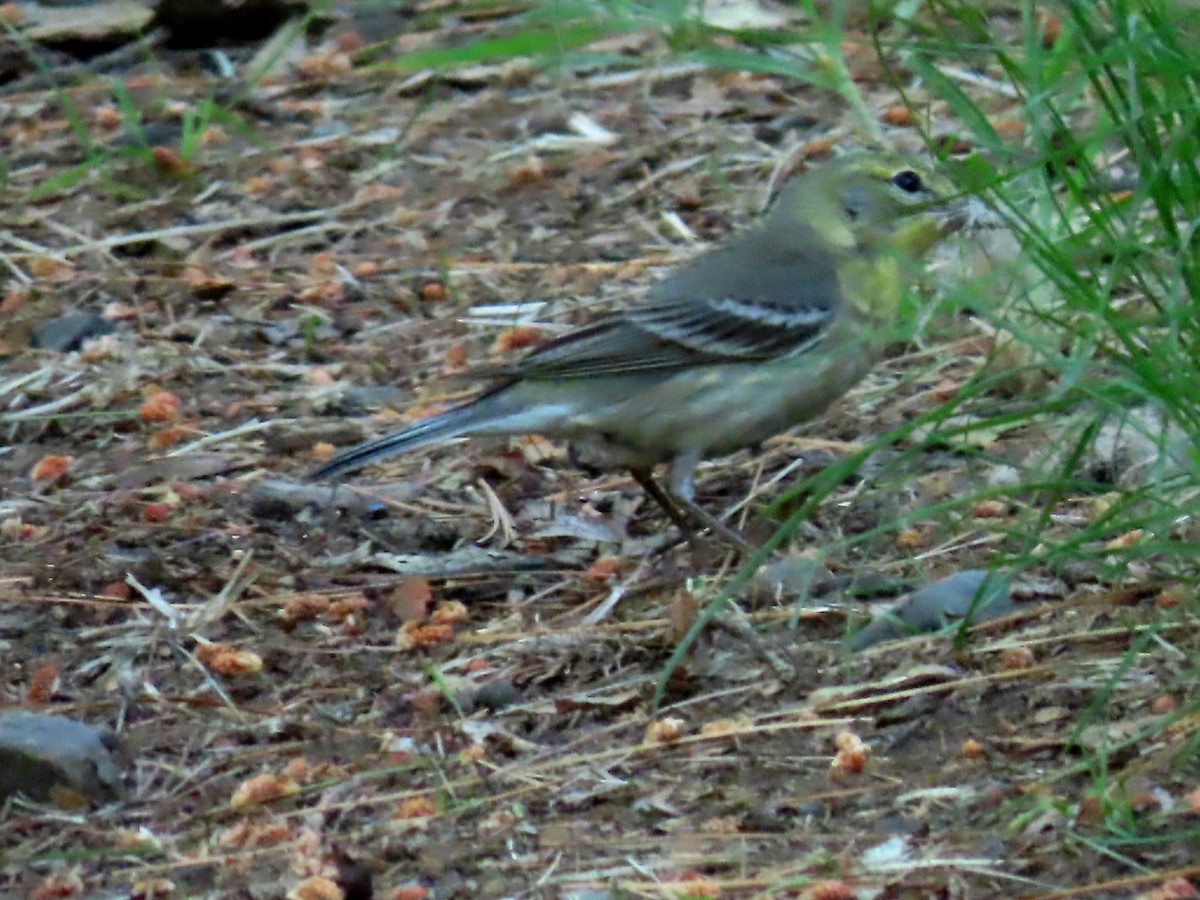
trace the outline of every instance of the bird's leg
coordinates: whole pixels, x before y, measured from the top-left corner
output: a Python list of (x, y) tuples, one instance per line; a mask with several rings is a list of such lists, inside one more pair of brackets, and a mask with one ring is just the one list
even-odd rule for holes
[(631, 474), (633, 478), (651, 499), (655, 501), (686, 537), (690, 538), (694, 531), (693, 524), (670, 495), (655, 481), (650, 470), (638, 468), (631, 468)]
[(735, 547), (745, 555), (752, 553), (754, 549), (744, 537), (735, 530), (726, 525), (690, 498), (671, 493), (663, 489), (654, 479), (650, 471), (643, 469), (635, 468), (630, 470), (633, 478), (643, 489), (664, 511), (672, 521), (689, 538), (694, 531), (694, 525), (698, 524), (709, 529), (716, 535)]
[(692, 499), (684, 497), (672, 497), (692, 519), (707, 528), (746, 555), (752, 554), (756, 549), (739, 531), (727, 525)]
[[(692, 525), (697, 522), (710, 528), (713, 533), (735, 547), (746, 557), (755, 550), (742, 535), (719, 520), (689, 497), (665, 490), (655, 481), (650, 471), (636, 468), (631, 470), (632, 477), (643, 489), (667, 514), (689, 541), (694, 533)], [(753, 628), (740, 606), (731, 602), (730, 609), (714, 618), (711, 624), (728, 632), (733, 638), (742, 642), (769, 665), (778, 677), (789, 679), (795, 676), (795, 668), (783, 660), (769, 648)]]

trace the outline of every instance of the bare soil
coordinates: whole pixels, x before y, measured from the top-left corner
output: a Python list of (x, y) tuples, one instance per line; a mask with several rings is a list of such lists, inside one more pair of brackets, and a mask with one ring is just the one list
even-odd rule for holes
[[(2, 243), (10, 275), (0, 314), (0, 647), (5, 663), (0, 702), (117, 728), (132, 763), (130, 801), (85, 814), (11, 801), (0, 820), (0, 881), (7, 895), (240, 897), (321, 896), (322, 876), (384, 896), (747, 896), (864, 897), (1135, 896), (1197, 871), (1196, 721), (1175, 714), (1194, 694), (1198, 634), (1184, 615), (1190, 591), (1160, 579), (1156, 567), (1033, 573), (1018, 614), (955, 638), (919, 636), (848, 656), (842, 644), (864, 593), (876, 599), (988, 561), (1018, 522), (1038, 521), (1057, 536), (1086, 523), (1095, 498), (1058, 498), (1054, 518), (1038, 520), (1044, 498), (889, 528), (903, 515), (978, 485), (992, 461), (1020, 457), (1022, 434), (998, 443), (987, 458), (901, 446), (837, 488), (778, 553), (807, 553), (859, 537), (824, 561), (839, 585), (808, 604), (740, 591), (761, 645), (712, 628), (673, 669), (667, 662), (696, 609), (737, 571), (736, 559), (715, 541), (668, 542), (672, 529), (625, 475), (580, 472), (562, 448), (537, 439), (465, 443), (390, 461), (355, 476), (335, 495), (305, 475), (331, 452), (466, 395), (460, 371), (509, 358), (529, 342), (634, 300), (668, 267), (707, 243), (748, 223), (786, 173), (858, 139), (836, 98), (778, 78), (667, 65), (627, 74), (546, 72), (511, 63), (443, 79), (361, 69), (330, 42), (221, 121), (213, 122), (191, 162), (166, 138), (155, 155), (120, 153), (90, 168), (54, 91), (0, 97), (9, 162)], [(794, 506), (767, 510), (786, 486), (952, 394), (988, 353), (986, 337), (958, 321), (941, 344), (905, 349), (817, 424), (701, 469), (698, 500), (716, 513), (746, 501), (745, 529), (759, 539)], [(147, 121), (167, 133), (212, 87), (179, 56), (148, 63), (123, 79)], [(25, 334), (46, 319), (79, 309), (100, 312), (114, 329), (67, 353), (28, 349)], [(95, 141), (112, 146), (123, 128), (103, 81), (65, 91)], [(856, 75), (872, 112), (881, 115), (899, 99), (862, 43)], [(508, 310), (471, 316), (472, 307), (544, 300), (526, 327)], [(902, 123), (883, 128), (902, 147), (921, 143)], [(772, 669), (765, 650), (795, 667), (791, 679)], [(59, 478), (36, 470), (66, 456)], [(32, 203), (28, 191), (62, 182)]]

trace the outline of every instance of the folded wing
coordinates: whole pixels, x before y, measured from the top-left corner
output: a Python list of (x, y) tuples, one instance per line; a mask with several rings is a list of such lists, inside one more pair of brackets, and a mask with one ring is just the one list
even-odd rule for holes
[[(752, 362), (806, 351), (825, 334), (840, 306), (834, 258), (828, 253), (812, 253), (809, 259), (798, 260), (794, 243), (782, 244), (776, 253), (771, 236), (759, 232), (746, 237), (763, 245), (748, 255), (743, 243), (704, 255), (653, 290), (644, 305), (607, 318), (546, 345), (498, 373), (502, 380), (588, 377), (676, 370), (702, 364)], [(749, 258), (757, 260), (755, 271), (747, 272), (737, 261)]]

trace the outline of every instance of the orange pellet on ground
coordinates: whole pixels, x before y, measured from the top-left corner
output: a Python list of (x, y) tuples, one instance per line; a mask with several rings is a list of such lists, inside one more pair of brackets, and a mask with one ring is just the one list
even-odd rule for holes
[(1030, 668), (1035, 664), (1035, 657), (1033, 651), (1026, 647), (1010, 647), (1004, 649), (1000, 655), (999, 671), (1017, 671)]
[(30, 475), (31, 479), (36, 482), (43, 481), (53, 481), (63, 476), (69, 469), (71, 462), (71, 457), (59, 455), (46, 455), (34, 467)]
[(911, 111), (908, 107), (902, 106), (893, 106), (884, 110), (880, 117), (881, 121), (886, 124), (896, 126), (910, 126), (913, 122)]
[(139, 408), (139, 420), (144, 423), (175, 422), (180, 418), (180, 398), (169, 391), (158, 389), (148, 395)]
[(538, 345), (545, 339), (542, 331), (534, 326), (523, 325), (513, 327), (502, 331), (495, 340), (492, 347), (494, 353), (506, 354)]
[(264, 804), (299, 792), (299, 786), (292, 782), (272, 774), (265, 774), (245, 780), (234, 792), (229, 803), (235, 809)]

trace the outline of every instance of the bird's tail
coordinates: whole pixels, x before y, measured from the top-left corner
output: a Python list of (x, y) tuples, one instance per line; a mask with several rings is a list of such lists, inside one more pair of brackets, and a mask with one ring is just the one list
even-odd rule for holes
[(418, 422), (407, 428), (364, 443), (339, 454), (311, 474), (312, 479), (332, 478), (354, 471), (372, 462), (447, 441), (456, 437), (487, 429), (495, 417), (493, 412), (477, 400), (454, 407), (443, 413)]

